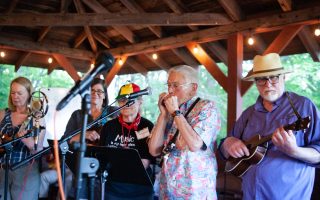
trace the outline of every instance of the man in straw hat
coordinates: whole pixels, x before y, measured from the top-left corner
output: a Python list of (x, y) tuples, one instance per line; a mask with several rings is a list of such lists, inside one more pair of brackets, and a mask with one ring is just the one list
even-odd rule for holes
[[(281, 63), (280, 56), (274, 52), (263, 56), (258, 55), (254, 58), (252, 72), (247, 75), (243, 80), (250, 81), (254, 81), (259, 93), (256, 103), (245, 110), (235, 124), (232, 130), (220, 145), (219, 150), (225, 158), (228, 158), (226, 168), (232, 172), (239, 172), (239, 168), (233, 167), (240, 163), (238, 167), (242, 165), (245, 161), (241, 159), (253, 155), (252, 147), (243, 142), (246, 141), (259, 134), (263, 137), (270, 136), (270, 140), (262, 144), (256, 143), (267, 152), (258, 164), (251, 165), (242, 175), (242, 187), (244, 199), (310, 199), (314, 182), (315, 168), (320, 166), (320, 113), (316, 106), (307, 98), (294, 93), (285, 91), (285, 74), (291, 72), (284, 69)], [(236, 164), (231, 162), (231, 158), (237, 158), (241, 161)], [(286, 125), (293, 125), (290, 127)]]

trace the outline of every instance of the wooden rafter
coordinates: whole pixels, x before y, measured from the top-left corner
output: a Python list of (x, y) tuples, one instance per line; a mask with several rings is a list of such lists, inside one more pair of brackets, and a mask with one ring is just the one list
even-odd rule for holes
[(126, 63), (132, 67), (135, 71), (144, 75), (146, 75), (148, 72), (148, 70), (142, 66), (144, 65), (140, 63), (137, 60), (132, 57), (128, 57), (126, 61)]
[[(125, 38), (131, 43), (134, 43), (138, 41), (138, 38), (128, 27), (124, 26), (112, 26), (112, 28), (113, 28)], [(81, 1), (85, 4), (95, 12), (99, 14), (108, 14), (113, 15), (97, 1), (95, 0), (83, 0)], [(105, 23), (104, 26), (106, 25)]]
[[(130, 11), (131, 12), (135, 14), (144, 13), (146, 12), (133, 0), (121, 0), (121, 1)], [(162, 36), (162, 28), (160, 27), (152, 26), (148, 26), (149, 30), (153, 32), (158, 38), (161, 38)]]
[(241, 9), (237, 2), (234, 0), (218, 0), (219, 3), (224, 9), (230, 18), (234, 21), (240, 21), (244, 19), (244, 14)]
[(48, 69), (47, 72), (48, 76), (49, 75), (55, 70), (53, 69), (56, 69), (58, 65), (54, 59), (53, 58), (53, 62), (50, 64), (49, 65), (47, 69)]
[(63, 55), (57, 54), (53, 53), (55, 54), (52, 54), (52, 55), (57, 62), (70, 76), (75, 82), (79, 80), (80, 80), (80, 78), (75, 68), (69, 60), (65, 57)]
[(91, 60), (96, 57), (95, 56), (92, 52), (84, 50), (70, 48), (66, 47), (61, 47), (63, 46), (53, 43), (40, 43), (28, 41), (3, 35), (0, 35), (0, 48), (3, 48), (19, 50), (33, 52), (31, 53), (45, 54), (45, 55), (53, 53), (61, 54), (67, 57), (74, 58), (82, 60)]
[(313, 35), (309, 27), (306, 26), (302, 28), (302, 29), (298, 34), (299, 37), (305, 47), (309, 53), (313, 60), (313, 61), (318, 62), (320, 61), (320, 49), (319, 45)]
[(96, 29), (92, 29), (93, 33), (93, 37), (107, 48), (110, 48), (111, 46), (110, 42), (109, 41), (110, 39), (106, 36), (108, 35), (104, 34), (100, 31)]
[(281, 26), (297, 24), (309, 25), (319, 23), (316, 19), (318, 15), (317, 13), (320, 13), (320, 7), (315, 7), (296, 11), (280, 14), (276, 14), (265, 17), (258, 18), (236, 22), (232, 24), (207, 29), (178, 35), (170, 37), (143, 42), (139, 43), (116, 48), (109, 50), (114, 55), (126, 54), (128, 56), (151, 52), (154, 51), (165, 50), (184, 46), (187, 43), (192, 41), (199, 43), (214, 41), (224, 39), (229, 35), (238, 32), (250, 30), (254, 33), (259, 33), (273, 31), (278, 30), (282, 28)]
[(266, 50), (264, 54), (270, 53), (273, 52), (282, 52), (284, 49), (292, 40), (303, 27), (303, 25), (292, 25), (294, 26), (289, 26), (283, 29), (278, 36), (273, 42)]
[[(128, 57), (126, 56), (121, 56), (121, 57), (117, 59), (115, 63), (111, 69), (106, 75), (105, 81), (107, 86), (109, 86), (116, 74), (118, 74), (118, 73), (122, 67), (125, 63)], [(123, 63), (124, 64), (119, 64), (119, 60), (121, 59)]]
[(4, 14), (0, 16), (0, 26), (24, 26), (28, 25), (33, 26), (85, 26), (123, 26), (140, 24), (154, 26), (174, 26), (197, 25), (213, 25), (213, 26), (230, 24), (232, 23), (226, 15), (217, 13), (185, 13), (181, 14), (169, 13), (150, 13), (128, 14), (102, 13), (104, 14), (96, 13), (72, 14), (50, 14), (18, 13), (12, 14)]
[[(89, 26), (87, 25), (85, 25), (84, 28), (85, 32), (90, 44), (91, 48), (94, 51), (92, 52), (97, 52), (97, 45), (94, 39), (93, 35)], [(85, 14), (85, 11), (83, 6), (81, 2), (79, 1), (81, 0), (74, 0), (74, 3), (78, 13), (83, 14)]]
[(153, 59), (151, 54), (145, 54), (145, 55), (148, 59), (154, 63), (160, 68), (164, 70), (168, 70), (171, 66), (163, 59), (162, 59), (159, 55), (157, 59)]
[[(179, 5), (179, 2), (175, 0), (164, 0), (164, 1), (170, 8), (174, 13), (181, 14), (185, 12), (186, 10), (187, 9), (182, 6), (184, 5)], [(197, 26), (188, 26), (190, 29), (194, 31), (199, 30)]]
[(79, 47), (83, 41), (87, 38), (87, 35), (85, 31), (84, 30), (74, 39), (73, 46), (75, 48)]
[(216, 56), (217, 56), (220, 61), (221, 61), (226, 65), (228, 65), (228, 54), (226, 49), (220, 44), (218, 43), (220, 42), (210, 42), (212, 43), (207, 43), (206, 45), (209, 50)]
[(24, 52), (23, 55), (22, 54), (16, 62), (15, 65), (15, 71), (16, 73), (19, 69), (31, 54), (30, 52)]
[[(201, 46), (196, 43), (192, 42), (191, 42), (186, 45), (186, 46), (191, 54), (203, 65), (212, 76), (227, 93), (227, 78), (224, 74), (220, 69), (216, 63), (204, 50)], [(196, 47), (198, 48), (198, 52), (196, 53), (194, 53), (194, 47)]]
[(192, 67), (196, 67), (200, 64), (193, 58), (195, 57), (191, 56), (189, 52), (183, 47), (179, 48), (172, 49), (173, 53), (176, 55), (184, 62), (188, 65)]
[(283, 11), (287, 12), (292, 10), (292, 0), (278, 0), (278, 2), (280, 5)]

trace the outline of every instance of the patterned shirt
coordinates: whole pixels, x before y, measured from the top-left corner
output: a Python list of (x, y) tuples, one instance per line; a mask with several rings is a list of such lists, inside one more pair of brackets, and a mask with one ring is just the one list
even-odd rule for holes
[[(12, 151), (9, 155), (9, 165), (11, 165), (19, 162), (23, 160), (24, 160), (31, 155), (31, 153), (26, 145), (20, 140), (11, 144), (13, 145)], [(11, 111), (8, 109), (6, 109), (4, 118), (0, 123), (0, 134), (1, 138), (5, 133), (9, 136), (14, 138), (16, 133), (18, 133), (21, 125), (17, 126), (12, 126)], [(0, 163), (4, 164), (5, 163), (5, 159), (7, 155), (6, 154), (0, 159)], [(31, 123), (30, 122), (26, 129), (30, 129), (31, 125)], [(32, 122), (32, 120), (29, 121)]]
[[(216, 192), (216, 183), (217, 167), (216, 158), (214, 152), (214, 144), (218, 133), (220, 129), (220, 120), (215, 103), (207, 100), (200, 100), (188, 115), (187, 120), (190, 125), (201, 138), (207, 146), (207, 150), (199, 150), (195, 152), (191, 152), (188, 148), (181, 150), (174, 148), (173, 150), (165, 160), (162, 166), (160, 177), (160, 199), (166, 200), (167, 199), (192, 199), (196, 200), (203, 199), (211, 199), (209, 200), (217, 199)], [(176, 132), (177, 128), (172, 119), (170, 119), (165, 131), (165, 144), (167, 144)], [(180, 106), (180, 111), (184, 114), (188, 109), (196, 99), (195, 97)]]

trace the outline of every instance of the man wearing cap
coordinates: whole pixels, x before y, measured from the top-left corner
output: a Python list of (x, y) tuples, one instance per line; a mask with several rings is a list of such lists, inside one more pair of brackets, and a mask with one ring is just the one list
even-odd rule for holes
[[(259, 134), (263, 137), (268, 136), (272, 136), (267, 144), (263, 144), (267, 151), (260, 164), (252, 165), (242, 176), (242, 181), (243, 199), (277, 199), (281, 200), (286, 199), (310, 199), (314, 182), (315, 168), (320, 166), (320, 113), (316, 106), (307, 98), (294, 93), (285, 91), (285, 74), (291, 72), (284, 69), (281, 63), (280, 56), (274, 52), (263, 56), (257, 55), (253, 61), (253, 69), (244, 80), (249, 81), (254, 81), (260, 95), (257, 99), (256, 103), (245, 110), (235, 124), (232, 130), (220, 145), (220, 151), (225, 158), (240, 158), (252, 155), (248, 148), (243, 141), (247, 141), (251, 138)], [(310, 116), (310, 124), (304, 127), (288, 127), (289, 124), (299, 124), (303, 120), (305, 125), (308, 124), (308, 116)], [(302, 130), (292, 130), (290, 129), (304, 129)]]
[[(149, 153), (147, 143), (146, 141), (153, 127), (153, 123), (150, 121), (140, 116), (140, 110), (142, 103), (142, 98), (141, 96), (134, 100), (134, 102), (130, 107), (124, 107), (120, 112), (120, 116), (107, 122), (101, 130), (100, 145), (119, 148), (130, 148), (137, 149), (140, 155), (142, 163), (147, 171), (151, 171), (149, 166), (153, 158)], [(113, 181), (108, 181), (106, 185), (106, 193), (107, 199), (123, 199), (144, 200), (153, 199), (153, 188), (148, 186), (120, 183)], [(129, 83), (122, 86), (119, 91), (118, 95), (116, 98), (120, 107), (126, 104), (128, 100), (126, 97), (130, 94), (140, 91), (140, 87), (133, 83)]]

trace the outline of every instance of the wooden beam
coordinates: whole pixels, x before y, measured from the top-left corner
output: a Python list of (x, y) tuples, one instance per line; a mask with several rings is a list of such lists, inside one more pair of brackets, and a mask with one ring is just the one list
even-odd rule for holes
[(309, 53), (312, 58), (314, 62), (319, 62), (320, 60), (320, 49), (319, 45), (317, 41), (313, 35), (312, 30), (311, 32), (310, 27), (306, 26), (302, 28), (302, 29), (298, 34), (299, 37), (301, 41)]
[(267, 46), (264, 41), (260, 35), (257, 34), (253, 36), (255, 41), (254, 45), (251, 47), (259, 54), (264, 54), (262, 53), (266, 50)]
[[(216, 63), (201, 47), (201, 46), (196, 43), (192, 42), (190, 44), (189, 42), (186, 46), (189, 51), (207, 70), (212, 76), (220, 85), (227, 93), (227, 78), (224, 74), (220, 69)], [(196, 53), (194, 53), (194, 47), (196, 47), (198, 48), (198, 52)]]
[(292, 10), (292, 0), (278, 0), (278, 2), (280, 5), (283, 11), (287, 12)]
[(87, 35), (85, 31), (84, 30), (74, 39), (73, 46), (74, 48), (78, 48), (81, 44), (87, 37)]
[(214, 42), (208, 43), (206, 45), (211, 52), (216, 56), (217, 56), (219, 60), (225, 64), (227, 67), (228, 65), (228, 54), (226, 49), (217, 41), (218, 42)]
[(189, 52), (183, 47), (179, 48), (172, 49), (173, 53), (177, 56), (184, 62), (188, 65), (192, 67), (196, 67), (200, 64), (193, 58), (195, 57), (191, 56)]
[(171, 67), (167, 62), (158, 55), (158, 58), (156, 60), (152, 58), (152, 55), (150, 54), (145, 54), (146, 57), (151, 61), (157, 65), (157, 66), (166, 71)]
[[(16, 6), (19, 0), (12, 0), (10, 4), (8, 9), (3, 13), (7, 13), (6, 14), (12, 13), (12, 12)], [(3, 27), (0, 26), (0, 31), (1, 31)]]
[(228, 93), (228, 102), (227, 133), (231, 130), (233, 126), (235, 121), (239, 118), (242, 112), (242, 104), (241, 85), (242, 73), (243, 51), (243, 37), (241, 33), (236, 33), (228, 37), (228, 79), (227, 83)]
[(23, 64), (25, 61), (31, 54), (30, 52), (25, 52), (24, 54), (23, 52), (23, 56), (22, 54), (16, 62), (15, 65), (15, 72), (17, 72)]
[(24, 40), (11, 37), (1, 34), (0, 37), (0, 48), (5, 48), (19, 50), (24, 51), (28, 51), (33, 53), (44, 54), (49, 54), (54, 53), (61, 54), (67, 57), (83, 60), (91, 60), (95, 58), (95, 56), (92, 52), (84, 50), (70, 48), (53, 43), (47, 42), (40, 43), (29, 41)]
[(244, 15), (245, 16), (237, 2), (234, 0), (218, 0), (219, 3), (224, 9), (230, 18), (234, 21), (240, 21), (244, 19)]
[(299, 24), (306, 25), (314, 24), (318, 23), (317, 17), (320, 12), (320, 7), (315, 7), (307, 9), (301, 10), (286, 13), (270, 15), (266, 17), (257, 18), (238, 22), (228, 25), (211, 28), (197, 31), (154, 40), (139, 43), (116, 48), (109, 50), (114, 55), (125, 54), (129, 56), (156, 51), (171, 49), (184, 46), (187, 42), (195, 42), (200, 43), (214, 41), (224, 39), (229, 35), (238, 32), (250, 30), (254, 33), (260, 33), (278, 30), (282, 28), (282, 26)]
[(294, 25), (292, 26), (288, 26), (284, 28), (272, 43), (266, 50), (264, 54), (275, 52), (277, 52), (280, 54), (284, 49), (292, 40), (303, 27), (303, 25)]
[(37, 42), (41, 42), (50, 30), (51, 28), (51, 26), (49, 26), (41, 28), (40, 32), (38, 33), (38, 37)]
[[(118, 74), (118, 73), (122, 67), (125, 63), (127, 59), (127, 56), (121, 56), (121, 57), (117, 59), (114, 65), (111, 69), (107, 74), (105, 80), (107, 86), (109, 86), (116, 74)], [(121, 66), (119, 63), (119, 59), (121, 59), (123, 63)]]
[[(92, 34), (91, 30), (89, 26), (85, 25), (84, 28), (86, 35), (90, 44), (91, 48), (93, 52), (97, 52), (97, 45)], [(74, 2), (76, 9), (79, 14), (85, 14), (85, 10), (81, 2), (79, 1), (81, 0), (74, 0)]]
[(75, 68), (69, 60), (64, 56), (59, 54), (53, 53), (52, 55), (59, 65), (69, 74), (72, 79), (76, 82), (79, 80), (80, 80), (80, 78)]
[[(281, 54), (281, 53), (287, 46), (290, 42), (303, 27), (303, 25), (292, 25), (294, 26), (289, 26), (284, 28), (268, 47), (264, 52), (263, 54), (274, 53), (276, 53)], [(242, 81), (242, 83), (241, 94), (244, 95), (252, 85), (254, 83), (252, 82), (246, 81)]]
[(147, 69), (143, 67), (143, 64), (142, 64), (137, 61), (132, 57), (128, 57), (126, 61), (126, 63), (132, 67), (133, 69), (139, 73), (144, 74), (142, 75), (147, 75), (148, 71)]
[[(135, 1), (131, 0), (120, 0), (122, 3), (123, 4), (131, 11), (129, 12), (135, 13), (133, 14), (145, 13), (145, 12)], [(162, 36), (162, 31), (161, 27), (149, 26), (148, 25), (149, 30), (153, 32), (158, 38), (161, 38)]]
[[(184, 4), (179, 4), (179, 1), (173, 0), (164, 0), (164, 1), (170, 8), (174, 13), (181, 14), (185, 12), (186, 10), (186, 8), (182, 5)], [(199, 30), (197, 26), (188, 26), (190, 29), (194, 31)]]
[(218, 13), (185, 13), (181, 14), (169, 13), (148, 13), (130, 14), (108, 13), (101, 14), (99, 13), (69, 14), (71, 13), (63, 14), (58, 13), (52, 14), (26, 13), (12, 13), (10, 14), (4, 14), (0, 15), (0, 26), (68, 26), (66, 27), (75, 26), (119, 26), (138, 25), (136, 24), (155, 26), (174, 26), (197, 25), (211, 25), (213, 26), (230, 24), (232, 23), (226, 15)]
[[(127, 27), (123, 26), (112, 26), (115, 30), (125, 38), (131, 43), (134, 43), (138, 41), (138, 37)], [(101, 14), (112, 14), (97, 1), (95, 0), (83, 0), (81, 1), (85, 4), (95, 12)]]
[(102, 32), (96, 29), (93, 29), (93, 37), (103, 45), (107, 48), (110, 48), (111, 46), (110, 41), (109, 43), (109, 39), (107, 35), (102, 33)]
[(58, 64), (57, 64), (55, 60), (53, 60), (53, 62), (48, 66), (47, 71), (47, 75), (50, 75), (54, 70), (55, 69), (56, 69)]

